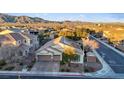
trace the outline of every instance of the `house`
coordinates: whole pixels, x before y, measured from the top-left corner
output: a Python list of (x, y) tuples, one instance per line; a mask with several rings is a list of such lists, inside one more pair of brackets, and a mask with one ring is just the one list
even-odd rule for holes
[(29, 51), (31, 53), (35, 51), (35, 50), (39, 48), (39, 40), (37, 35), (30, 34), (24, 33), (22, 33), (23, 37), (25, 37), (27, 41), (26, 45), (29, 46), (30, 46)]
[(26, 56), (30, 53), (34, 52), (39, 46), (39, 42), (37, 36), (28, 34), (27, 33), (19, 32), (15, 32), (10, 30), (7, 30), (0, 32), (0, 45), (2, 46), (10, 44), (15, 46), (19, 49), (17, 50), (20, 50), (20, 54), (23, 56)]
[(116, 48), (123, 52), (124, 52), (124, 45), (117, 45)]
[(57, 35), (58, 34), (57, 31), (51, 31), (50, 34), (49, 39), (54, 39)]
[(38, 35), (39, 33), (39, 31), (30, 30), (26, 31), (30, 34), (34, 35)]
[(16, 45), (16, 43), (12, 37), (11, 39), (11, 35), (7, 34), (8, 35), (0, 35), (0, 46), (3, 46), (8, 44), (9, 45)]
[(123, 47), (124, 45), (124, 41), (123, 39), (120, 43)]
[(107, 38), (111, 35), (110, 31), (103, 31), (103, 36)]
[(76, 52), (74, 53), (80, 57), (76, 60), (71, 60), (71, 63), (83, 63), (84, 55), (84, 53), (80, 47), (80, 45), (74, 41), (62, 36), (60, 37), (59, 37), (48, 42), (44, 45), (39, 48), (36, 52), (36, 58), (37, 62), (58, 62), (62, 61), (63, 57), (62, 54), (64, 53), (65, 49), (72, 49), (72, 50)]
[(0, 26), (0, 30), (5, 30), (10, 28), (11, 27), (5, 26)]

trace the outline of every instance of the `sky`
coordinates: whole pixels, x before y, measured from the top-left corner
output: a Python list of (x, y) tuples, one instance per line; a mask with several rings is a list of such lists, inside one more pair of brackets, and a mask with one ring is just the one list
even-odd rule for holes
[(76, 21), (80, 21), (95, 22), (124, 22), (124, 13), (9, 13), (10, 15), (19, 16), (26, 16), (35, 17), (39, 17), (47, 20), (56, 21), (62, 21), (67, 20)]

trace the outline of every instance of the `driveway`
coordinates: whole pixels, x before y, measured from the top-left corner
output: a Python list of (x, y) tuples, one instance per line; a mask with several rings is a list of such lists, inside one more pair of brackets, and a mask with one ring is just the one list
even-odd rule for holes
[(38, 71), (43, 72), (59, 72), (60, 64), (59, 62), (36, 62), (31, 70), (32, 71), (37, 71), (40, 72)]

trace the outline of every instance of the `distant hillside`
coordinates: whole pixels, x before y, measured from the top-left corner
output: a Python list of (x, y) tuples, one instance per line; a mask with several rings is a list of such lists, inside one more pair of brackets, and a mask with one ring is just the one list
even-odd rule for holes
[(41, 18), (36, 17), (22, 16), (13, 16), (6, 14), (4, 14), (0, 13), (0, 23), (10, 22), (11, 23), (28, 23), (41, 22), (51, 22), (46, 20), (45, 20)]

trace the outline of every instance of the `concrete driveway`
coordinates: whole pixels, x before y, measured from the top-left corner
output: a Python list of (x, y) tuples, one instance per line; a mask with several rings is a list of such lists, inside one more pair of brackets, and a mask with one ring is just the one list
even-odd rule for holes
[(43, 72), (59, 72), (60, 64), (59, 62), (36, 62), (31, 70), (32, 71), (37, 71), (40, 72), (38, 71)]

